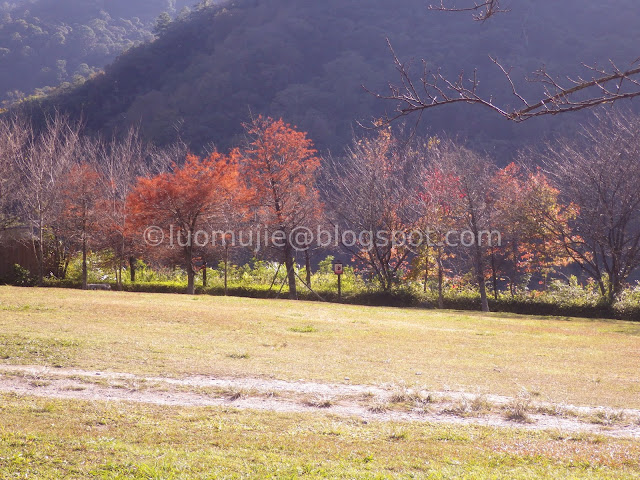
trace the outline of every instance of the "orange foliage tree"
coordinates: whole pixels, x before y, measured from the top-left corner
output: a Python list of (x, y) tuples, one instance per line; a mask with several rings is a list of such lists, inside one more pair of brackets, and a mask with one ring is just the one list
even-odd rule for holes
[(316, 185), (316, 177), (320, 162), (311, 140), (307, 138), (306, 133), (297, 131), (282, 120), (276, 120), (260, 116), (244, 126), (250, 141), (244, 151), (244, 158), (242, 167), (243, 175), (250, 192), (249, 205), (271, 235), (272, 246), (278, 249), (286, 266), (289, 289), (289, 297), (294, 300), (297, 296), (294, 257), (296, 249), (306, 249), (305, 240), (309, 240), (306, 228), (311, 228), (318, 218), (322, 207)]
[(491, 250), (491, 275), (496, 295), (499, 277), (506, 277), (511, 294), (515, 294), (522, 277), (526, 275), (536, 275), (542, 278), (541, 282), (546, 285), (546, 279), (558, 267), (566, 265), (571, 261), (562, 242), (554, 232), (548, 228), (546, 217), (552, 216), (567, 229), (573, 210), (565, 207), (558, 202), (559, 191), (551, 186), (545, 175), (540, 170), (528, 171), (513, 163), (495, 173), (494, 181), (496, 198), (495, 203), (497, 212), (496, 221), (502, 234), (503, 242), (502, 248)]
[(147, 239), (154, 241), (164, 236), (164, 246), (181, 249), (181, 255), (188, 278), (188, 294), (195, 294), (195, 277), (194, 254), (197, 247), (215, 241), (206, 229), (221, 221), (230, 201), (237, 198), (243, 191), (238, 168), (238, 154), (235, 150), (229, 155), (214, 153), (206, 158), (202, 159), (194, 155), (188, 155), (184, 164), (180, 166), (174, 164), (170, 172), (162, 173), (150, 178), (140, 178), (127, 200), (130, 207), (132, 228), (139, 234), (151, 227), (155, 227), (154, 237)]

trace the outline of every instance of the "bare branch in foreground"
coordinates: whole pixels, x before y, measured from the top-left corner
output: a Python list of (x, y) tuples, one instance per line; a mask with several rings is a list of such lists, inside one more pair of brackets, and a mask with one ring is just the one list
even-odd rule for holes
[(471, 6), (465, 7), (445, 6), (445, 0), (441, 0), (439, 5), (430, 5), (428, 9), (449, 12), (473, 12), (473, 19), (481, 22), (485, 21), (499, 13), (505, 13), (509, 11), (508, 9), (503, 9), (501, 6), (501, 0), (488, 0), (480, 2), (476, 2)]
[(546, 115), (553, 115), (580, 110), (640, 96), (640, 67), (623, 70), (619, 68), (611, 61), (608, 69), (583, 64), (584, 68), (590, 72), (591, 78), (567, 78), (565, 82), (561, 82), (550, 75), (543, 67), (536, 71), (527, 81), (541, 85), (543, 90), (542, 100), (529, 100), (520, 92), (512, 78), (511, 71), (499, 63), (497, 59), (490, 57), (492, 62), (500, 69), (515, 100), (515, 107), (499, 106), (492, 97), (484, 97), (478, 92), (479, 80), (475, 69), (470, 78), (466, 78), (463, 71), (456, 79), (446, 78), (439, 69), (433, 71), (429, 69), (427, 63), (423, 60), (423, 73), (419, 78), (413, 77), (407, 64), (402, 62), (393, 49), (391, 43), (387, 40), (389, 48), (393, 56), (395, 66), (400, 76), (400, 85), (389, 84), (389, 94), (376, 93), (364, 88), (376, 98), (396, 102), (395, 112), (384, 120), (390, 123), (404, 116), (444, 105), (461, 103), (482, 105), (515, 122), (522, 122), (531, 118)]

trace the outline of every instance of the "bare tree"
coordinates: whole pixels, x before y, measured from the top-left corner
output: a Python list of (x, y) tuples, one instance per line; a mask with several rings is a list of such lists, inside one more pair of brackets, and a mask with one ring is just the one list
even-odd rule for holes
[(18, 205), (20, 200), (19, 189), (20, 178), (16, 163), (26, 150), (27, 143), (32, 135), (30, 124), (17, 117), (0, 119), (0, 231), (15, 225), (20, 222)]
[(24, 154), (17, 158), (16, 164), (21, 178), (20, 193), (23, 219), (34, 230), (33, 245), (38, 265), (38, 284), (43, 284), (45, 259), (45, 242), (47, 233), (50, 233), (61, 207), (59, 192), (61, 181), (79, 152), (81, 124), (70, 120), (66, 117), (57, 113), (47, 119), (43, 130), (31, 136)]
[[(333, 223), (339, 228), (341, 246), (362, 264), (380, 284), (384, 291), (388, 291), (399, 281), (398, 275), (404, 263), (412, 253), (411, 246), (403, 240), (410, 238), (417, 215), (411, 203), (417, 190), (416, 183), (420, 177), (418, 173), (422, 163), (416, 159), (415, 152), (392, 135), (389, 128), (379, 131), (375, 138), (355, 139), (344, 158), (330, 158), (326, 160), (325, 185), (324, 190)], [(396, 233), (403, 238), (393, 238)]]
[[(392, 122), (404, 116), (425, 111), (440, 106), (460, 103), (481, 105), (512, 121), (521, 122), (534, 117), (573, 112), (640, 96), (640, 68), (636, 59), (628, 68), (621, 68), (612, 61), (605, 67), (582, 63), (585, 73), (575, 78), (568, 77), (563, 80), (549, 73), (544, 66), (535, 71), (527, 81), (541, 87), (541, 95), (536, 98), (528, 98), (511, 75), (511, 68), (499, 62), (497, 58), (489, 57), (505, 80), (505, 88), (510, 91), (515, 102), (515, 106), (499, 105), (492, 97), (480, 93), (478, 89), (480, 82), (475, 69), (470, 76), (462, 72), (455, 78), (450, 78), (441, 73), (440, 69), (431, 69), (424, 60), (421, 73), (416, 77), (407, 63), (402, 61), (389, 44), (400, 83), (389, 83), (389, 92), (385, 94), (372, 92), (377, 98), (396, 103), (395, 111), (385, 119)], [(502, 0), (473, 1), (467, 0), (467, 6), (441, 0), (441, 4), (429, 7), (434, 10), (449, 12), (473, 12), (474, 20), (485, 21), (499, 13), (509, 11), (501, 6)]]
[(497, 14), (508, 12), (509, 10), (502, 7), (502, 0), (492, 0), (474, 1), (471, 5), (468, 1), (466, 6), (460, 7), (456, 7), (454, 3), (448, 2), (441, 0), (440, 5), (431, 5), (428, 7), (432, 10), (436, 10), (448, 12), (471, 12), (474, 20), (483, 22)]
[[(451, 210), (459, 216), (457, 224), (473, 235), (473, 242), (471, 254), (476, 280), (480, 294), (482, 311), (488, 312), (489, 308), (486, 290), (485, 274), (486, 258), (486, 246), (483, 242), (488, 232), (492, 232), (492, 224), (494, 215), (493, 194), (494, 187), (493, 183), (496, 167), (489, 159), (450, 140), (445, 140), (440, 142), (438, 146), (430, 150), (430, 167), (432, 171), (439, 172), (441, 176), (445, 176), (455, 180), (448, 195), (451, 204), (457, 203)], [(460, 231), (461, 236), (467, 232)]]
[(61, 210), (56, 223), (56, 231), (60, 232), (65, 244), (65, 251), (71, 254), (82, 252), (82, 286), (85, 291), (88, 287), (88, 257), (89, 249), (96, 240), (99, 219), (98, 212), (96, 207), (100, 199), (101, 193), (99, 186), (99, 174), (96, 169), (95, 155), (97, 142), (89, 138), (83, 138), (82, 144), (76, 157), (67, 174), (62, 177), (59, 191), (61, 206)]
[(114, 138), (107, 144), (97, 144), (96, 165), (100, 173), (102, 196), (100, 208), (101, 215), (99, 247), (112, 251), (114, 261), (113, 265), (116, 275), (116, 283), (121, 286), (123, 269), (129, 265), (131, 280), (135, 282), (135, 272), (136, 242), (129, 237), (127, 230), (129, 214), (126, 201), (135, 184), (138, 177), (149, 176), (168, 170), (172, 162), (176, 162), (186, 154), (186, 148), (171, 147), (165, 150), (148, 146), (142, 141), (136, 128), (132, 128), (121, 138)]
[(640, 117), (628, 112), (609, 111), (596, 113), (596, 120), (583, 129), (580, 140), (563, 139), (548, 147), (544, 160), (546, 173), (560, 191), (566, 204), (572, 204), (578, 209), (568, 229), (555, 213), (547, 216), (548, 225), (562, 240), (569, 255), (583, 270), (597, 281), (603, 296), (611, 304), (622, 290), (628, 277), (640, 267), (640, 159)]

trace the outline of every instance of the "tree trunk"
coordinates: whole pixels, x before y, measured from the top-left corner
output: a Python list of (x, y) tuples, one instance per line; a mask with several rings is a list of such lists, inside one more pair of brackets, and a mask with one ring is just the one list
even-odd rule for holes
[(493, 252), (491, 255), (491, 262), (492, 274), (494, 297), (496, 301), (498, 300), (497, 275), (495, 260), (495, 255)]
[(439, 248), (438, 253), (438, 257), (437, 261), (438, 267), (438, 306), (440, 309), (444, 309), (443, 286), (443, 280), (444, 275), (443, 271), (442, 262), (441, 250)]
[(612, 273), (610, 275), (610, 289), (609, 304), (613, 305), (621, 292), (623, 291), (623, 281), (622, 277), (619, 273), (619, 265), (622, 263), (614, 257)]
[(188, 267), (187, 272), (188, 277), (187, 294), (190, 295), (194, 295), (195, 293), (195, 272), (194, 272), (192, 267)]
[(289, 286), (289, 299), (293, 300), (297, 300), (297, 295), (296, 280), (295, 275), (294, 264), (291, 245), (286, 241), (284, 249), (285, 261), (285, 265), (287, 270), (287, 274)]
[(427, 248), (425, 255), (425, 261), (424, 282), (424, 293), (428, 292), (427, 291), (427, 286), (429, 274), (429, 254), (428, 245)]
[(602, 297), (603, 297), (607, 298), (608, 294), (607, 289), (602, 279), (602, 276), (600, 276), (597, 280), (598, 286), (600, 290)]
[(305, 251), (305, 262), (306, 278), (306, 282), (308, 287), (311, 288), (311, 263), (310, 259), (309, 248), (308, 247)]
[(126, 259), (125, 252), (125, 238), (123, 234), (120, 235), (121, 242), (120, 246), (121, 250), (118, 256), (118, 263), (119, 261), (118, 269), (119, 273), (118, 274), (117, 284), (118, 290), (122, 290), (122, 273), (123, 265)]
[(189, 244), (185, 249), (185, 255), (187, 274), (188, 278), (187, 293), (189, 295), (195, 295), (195, 272), (193, 266), (193, 253), (192, 248)]
[(44, 240), (44, 236), (43, 232), (42, 221), (39, 226), (39, 230), (38, 249), (37, 253), (38, 259), (38, 285), (42, 286), (44, 282), (44, 245), (43, 247)]
[(516, 240), (512, 244), (512, 249), (514, 261), (514, 268), (513, 277), (511, 281), (513, 285), (512, 292), (511, 292), (514, 297), (517, 292), (517, 287), (521, 280), (520, 272), (518, 266), (518, 246)]
[(202, 272), (203, 280), (203, 287), (206, 288), (207, 288), (208, 284), (207, 271), (207, 263), (205, 260), (203, 263), (203, 274)]
[(83, 233), (82, 246), (82, 289), (87, 291), (88, 287), (88, 280), (87, 257), (87, 244), (86, 237)]
[(615, 302), (617, 297), (622, 291), (622, 284), (618, 278), (614, 277), (614, 278), (610, 280), (606, 299), (608, 305), (613, 305)]
[(225, 246), (225, 250), (224, 271), (224, 295), (227, 296), (228, 294), (228, 257), (229, 247), (226, 243)]
[(475, 252), (475, 266), (477, 279), (481, 300), (481, 310), (484, 312), (488, 312), (490, 311), (488, 303), (484, 273), (482, 258), (482, 253), (481, 246), (476, 243)]
[(136, 283), (136, 261), (135, 257), (131, 256), (129, 258), (130, 275), (130, 279), (132, 283)]

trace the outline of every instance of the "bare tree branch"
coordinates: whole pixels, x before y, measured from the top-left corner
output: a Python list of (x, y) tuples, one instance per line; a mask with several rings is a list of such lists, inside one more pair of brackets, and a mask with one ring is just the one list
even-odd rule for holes
[[(488, 108), (508, 119), (519, 123), (534, 117), (577, 111), (640, 96), (640, 69), (637, 58), (627, 69), (620, 69), (612, 60), (606, 69), (595, 65), (582, 64), (588, 75), (560, 80), (547, 72), (543, 65), (527, 81), (541, 86), (541, 98), (527, 99), (511, 76), (511, 69), (505, 67), (495, 58), (489, 57), (502, 73), (515, 101), (514, 105), (498, 105), (492, 97), (481, 96), (478, 92), (479, 81), (475, 69), (471, 78), (466, 78), (463, 70), (455, 80), (445, 77), (439, 69), (429, 70), (425, 61), (422, 77), (414, 78), (409, 71), (409, 65), (401, 61), (387, 39), (397, 70), (400, 76), (400, 84), (389, 84), (389, 94), (374, 93), (364, 87), (377, 98), (394, 102), (397, 108), (385, 119), (388, 124), (401, 117), (440, 106), (457, 103), (478, 104)], [(440, 0), (439, 4), (429, 6), (430, 10), (446, 12), (472, 12), (474, 20), (484, 22), (499, 13), (508, 12), (502, 0)], [(459, 2), (467, 2), (462, 7)]]
[(539, 69), (526, 81), (542, 85), (543, 95), (541, 100), (529, 100), (519, 90), (511, 75), (511, 70), (505, 67), (495, 58), (489, 57), (502, 73), (516, 103), (514, 107), (498, 105), (492, 97), (482, 96), (478, 91), (479, 81), (476, 70), (468, 79), (462, 71), (456, 79), (450, 79), (444, 76), (439, 69), (433, 71), (428, 68), (426, 61), (423, 61), (423, 74), (418, 78), (414, 77), (410, 71), (409, 64), (402, 62), (394, 50), (389, 40), (387, 40), (401, 84), (389, 84), (389, 94), (383, 94), (364, 89), (379, 99), (396, 102), (396, 110), (384, 120), (390, 123), (404, 116), (449, 104), (461, 103), (482, 105), (515, 122), (522, 122), (531, 118), (546, 115), (553, 115), (580, 110), (640, 96), (640, 67), (635, 67), (625, 70), (619, 68), (611, 61), (608, 69), (583, 64), (584, 68), (590, 72), (591, 78), (567, 78), (564, 83), (549, 74), (543, 66)]
[(507, 9), (503, 9), (501, 6), (501, 0), (488, 0), (480, 2), (476, 2), (471, 6), (463, 7), (447, 6), (444, 0), (441, 0), (440, 5), (430, 5), (428, 9), (449, 12), (473, 12), (473, 19), (481, 22), (485, 21), (499, 13), (504, 13), (510, 11)]
[(549, 230), (557, 234), (572, 259), (599, 284), (602, 295), (612, 303), (625, 287), (630, 276), (640, 268), (640, 192), (637, 187), (640, 182), (640, 117), (629, 112), (608, 110), (595, 116), (597, 120), (583, 129), (581, 133), (582, 139), (561, 139), (547, 147), (543, 157), (543, 170), (561, 194), (567, 204), (572, 203), (580, 213), (570, 220), (571, 231), (567, 231), (555, 214), (547, 216), (544, 220)]

